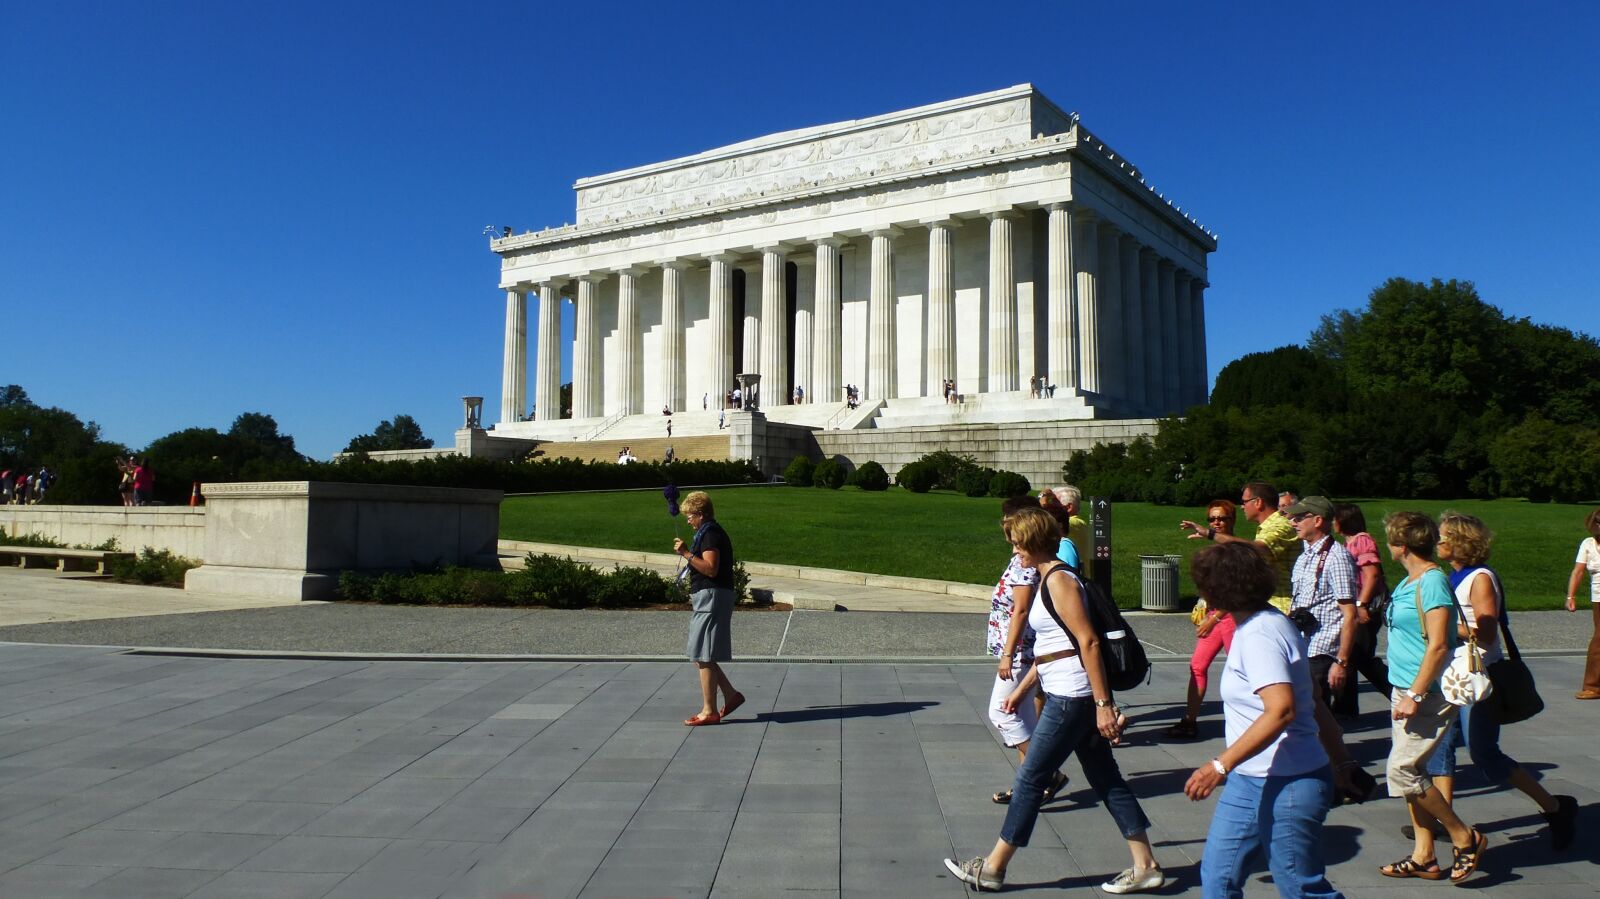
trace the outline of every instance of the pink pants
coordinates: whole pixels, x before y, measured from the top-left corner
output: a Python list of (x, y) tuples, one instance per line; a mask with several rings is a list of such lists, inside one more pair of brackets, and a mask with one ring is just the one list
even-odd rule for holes
[(1226, 648), (1231, 651), (1231, 643), (1237, 626), (1231, 615), (1226, 615), (1219, 619), (1206, 636), (1198, 638), (1190, 662), (1191, 676), (1198, 692), (1203, 696), (1206, 692), (1208, 684), (1208, 669), (1218, 654)]

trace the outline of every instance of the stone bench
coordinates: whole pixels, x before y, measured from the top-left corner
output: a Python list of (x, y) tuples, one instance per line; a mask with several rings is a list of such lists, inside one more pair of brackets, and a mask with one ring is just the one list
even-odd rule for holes
[(73, 570), (86, 570), (91, 564), (96, 574), (105, 575), (107, 564), (113, 561), (134, 558), (136, 554), (130, 552), (43, 547), (9, 546), (0, 545), (0, 561), (9, 563), (15, 558), (15, 565), (21, 568), (40, 567), (35, 563), (53, 560), (57, 571), (65, 574), (71, 565)]

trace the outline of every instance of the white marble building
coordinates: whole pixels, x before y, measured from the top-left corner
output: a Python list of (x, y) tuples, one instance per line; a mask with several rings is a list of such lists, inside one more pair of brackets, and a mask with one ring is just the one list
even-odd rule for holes
[[(1217, 239), (1147, 184), (1137, 168), (1028, 84), (875, 117), (780, 133), (676, 159), (577, 181), (577, 224), (492, 239), (506, 299), (504, 385), (496, 434), (521, 437), (582, 434), (580, 422), (699, 408), (706, 394), (714, 411), (741, 371), (761, 374), (762, 409), (775, 421), (807, 419), (790, 405), (794, 385), (804, 386), (806, 404), (842, 402), (844, 385), (856, 385), (865, 401), (942, 406), (942, 383), (952, 379), (965, 400), (1028, 399), (1031, 376), (1056, 388), (1038, 414), (1063, 418), (1146, 417), (1174, 412), (1206, 399), (1204, 310), (1207, 258)], [(572, 361), (572, 422), (556, 424), (562, 356)], [(532, 422), (518, 421), (528, 408), (527, 342), (530, 310), (537, 310)], [(559, 303), (575, 305), (576, 340), (564, 347), (559, 330)]]

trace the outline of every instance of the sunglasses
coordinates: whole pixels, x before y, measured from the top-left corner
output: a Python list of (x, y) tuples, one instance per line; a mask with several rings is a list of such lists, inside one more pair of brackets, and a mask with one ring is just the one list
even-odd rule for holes
[(1231, 517), (1224, 515), (1219, 515), (1217, 516), (1208, 516), (1205, 520), (1209, 523), (1222, 522), (1224, 523), (1229, 521)]

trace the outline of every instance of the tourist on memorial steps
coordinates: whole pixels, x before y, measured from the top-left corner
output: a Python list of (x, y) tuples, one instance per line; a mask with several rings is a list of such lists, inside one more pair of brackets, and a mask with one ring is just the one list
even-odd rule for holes
[[(1391, 557), (1404, 567), (1408, 576), (1395, 588), (1387, 612), (1389, 671), (1395, 688), (1392, 699), (1392, 744), (1387, 767), (1389, 795), (1405, 798), (1414, 828), (1414, 845), (1411, 854), (1378, 870), (1387, 877), (1439, 880), (1448, 875), (1453, 882), (1463, 881), (1477, 869), (1487, 845), (1486, 836), (1457, 817), (1450, 800), (1435, 786), (1425, 768), (1456, 717), (1457, 709), (1439, 692), (1439, 678), (1447, 664), (1456, 629), (1455, 602), (1445, 575), (1434, 561), (1439, 533), (1433, 521), (1420, 512), (1395, 512), (1385, 518), (1386, 540)], [(1454, 860), (1447, 872), (1436, 859), (1432, 826), (1436, 821), (1444, 826), (1454, 847)]]
[(1346, 550), (1350, 553), (1356, 565), (1359, 587), (1355, 603), (1357, 626), (1356, 639), (1351, 658), (1350, 668), (1361, 673), (1374, 688), (1389, 698), (1392, 693), (1387, 666), (1376, 654), (1377, 632), (1383, 625), (1382, 615), (1372, 613), (1388, 595), (1388, 589), (1375, 541), (1369, 534), (1363, 512), (1358, 505), (1343, 503), (1335, 505), (1334, 531), (1344, 538)]
[(1590, 536), (1581, 542), (1569, 580), (1565, 605), (1569, 612), (1576, 611), (1576, 598), (1584, 576), (1588, 575), (1590, 583), (1590, 598), (1594, 624), (1594, 631), (1589, 644), (1583, 682), (1575, 698), (1582, 700), (1600, 699), (1600, 508), (1587, 515), (1585, 525)]
[[(1038, 711), (1034, 702), (1025, 701), (1010, 709), (1003, 705), (1033, 662), (1032, 639), (1025, 632), (1038, 575), (1035, 568), (1023, 564), (1020, 555), (1013, 553), (992, 595), (987, 630), (986, 647), (988, 654), (1000, 659), (988, 708), (990, 721), (1001, 735), (1004, 745), (1017, 750), (1020, 764), (1024, 759), (1038, 719)], [(1001, 529), (1010, 544), (1009, 522), (1018, 510), (1034, 506), (1029, 497), (1012, 497), (1002, 503)], [(1046, 802), (1068, 781), (1067, 775), (1058, 771), (1051, 786), (1044, 791)], [(1010, 803), (1013, 795), (1012, 788), (992, 794), (992, 801), (998, 804)]]
[[(703, 705), (700, 711), (683, 722), (688, 727), (717, 724), (743, 704), (746, 698), (734, 688), (719, 663), (731, 661), (731, 619), (735, 599), (733, 570), (735, 561), (731, 539), (715, 519), (712, 501), (704, 491), (693, 491), (682, 500), (681, 508), (686, 520), (696, 530), (688, 545), (680, 538), (674, 539), (673, 552), (685, 560), (692, 609), (686, 652), (698, 668)], [(715, 700), (720, 689), (724, 704), (719, 709)]]
[(1309, 496), (1283, 509), (1304, 545), (1293, 569), (1291, 618), (1310, 639), (1307, 652), (1316, 689), (1337, 713), (1354, 717), (1359, 711), (1355, 690), (1348, 673), (1356, 635), (1355, 597), (1359, 589), (1355, 563), (1347, 549), (1332, 537), (1333, 503), (1324, 496)]
[(1334, 897), (1342, 895), (1327, 882), (1321, 848), (1323, 823), (1335, 796), (1329, 757), (1319, 738), (1318, 711), (1304, 639), (1296, 625), (1269, 604), (1277, 576), (1264, 555), (1244, 541), (1204, 548), (1192, 559), (1192, 578), (1211, 606), (1232, 618), (1237, 628), (1220, 682), (1226, 721), (1226, 746), (1217, 757), (1193, 771), (1184, 788), (1190, 800), (1205, 800), (1219, 785), (1223, 786), (1208, 832), (1201, 864), (1202, 893), (1207, 899), (1242, 898), (1252, 856), (1262, 852), (1279, 894), (1284, 897)]
[(153, 488), (155, 475), (147, 457), (137, 461), (134, 468), (133, 482), (134, 494), (134, 505), (139, 506), (149, 506), (153, 499)]
[(1254, 539), (1219, 533), (1215, 528), (1185, 520), (1180, 523), (1180, 527), (1192, 530), (1191, 539), (1205, 539), (1221, 542), (1247, 541), (1255, 543), (1270, 554), (1278, 579), (1278, 583), (1271, 604), (1287, 614), (1292, 602), (1291, 574), (1302, 547), (1292, 524), (1277, 510), (1278, 492), (1270, 483), (1256, 481), (1246, 484), (1242, 489), (1240, 507), (1246, 518), (1258, 526)]
[[(1477, 517), (1447, 511), (1440, 517), (1437, 555), (1451, 565), (1450, 579), (1461, 621), (1457, 633), (1463, 639), (1471, 629), (1487, 666), (1503, 658), (1499, 624), (1505, 614), (1503, 590), (1497, 574), (1483, 564), (1488, 560), (1493, 534)], [(1553, 848), (1559, 851), (1567, 848), (1574, 839), (1578, 804), (1573, 796), (1553, 796), (1523, 767), (1499, 747), (1500, 726), (1487, 711), (1475, 711), (1472, 705), (1460, 707), (1458, 724), (1465, 737), (1472, 761), (1491, 784), (1513, 786), (1534, 800), (1550, 826)], [(1456, 741), (1449, 741), (1430, 761), (1428, 770), (1440, 792), (1449, 800), (1453, 795)]]
[[(1196, 623), (1196, 644), (1191, 656), (1184, 717), (1165, 731), (1167, 737), (1175, 739), (1195, 739), (1198, 735), (1197, 720), (1207, 691), (1209, 667), (1219, 653), (1226, 649), (1230, 652), (1235, 631), (1234, 619), (1230, 614), (1211, 605), (1203, 589), (1198, 603), (1199, 617)], [(1207, 507), (1206, 514), (1207, 525), (1225, 534), (1233, 534), (1236, 520), (1236, 507), (1230, 500), (1216, 500)]]
[(1117, 710), (1105, 674), (1098, 635), (1090, 619), (1079, 579), (1054, 556), (1061, 536), (1054, 520), (1040, 508), (1023, 508), (1009, 519), (1009, 536), (1023, 564), (1039, 569), (1040, 589), (1027, 618), (1036, 635), (1034, 664), (1005, 702), (1013, 710), (1027, 701), (1035, 683), (1041, 683), (1048, 697), (1029, 750), (1018, 772), (1001, 834), (990, 854), (963, 863), (945, 858), (945, 868), (979, 891), (1001, 889), (1010, 860), (1018, 849), (1029, 844), (1046, 788), (1066, 758), (1076, 752), (1088, 783), (1113, 816), (1131, 852), (1133, 865), (1100, 887), (1107, 893), (1121, 894), (1160, 889), (1167, 879), (1155, 860), (1147, 834), (1149, 822), (1119, 771), (1108, 740), (1118, 735)]

